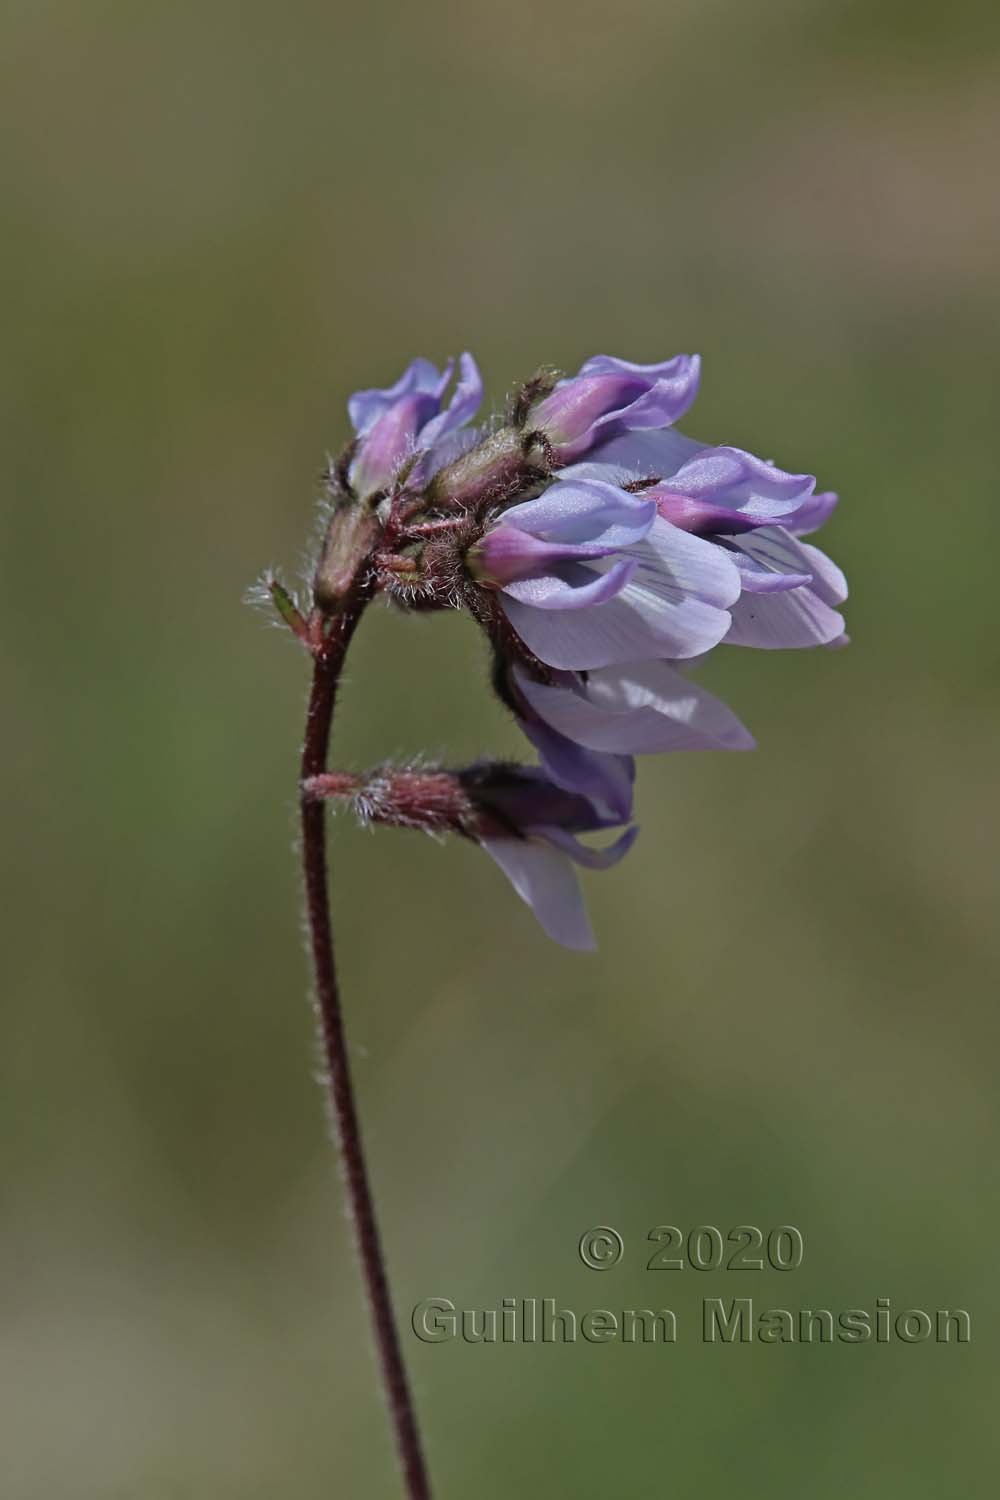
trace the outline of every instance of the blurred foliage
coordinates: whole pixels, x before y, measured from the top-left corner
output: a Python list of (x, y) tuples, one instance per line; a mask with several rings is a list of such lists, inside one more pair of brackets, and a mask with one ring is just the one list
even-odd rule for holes
[[(542, 361), (569, 368), (597, 349), (641, 360), (699, 348), (707, 373), (691, 430), (815, 472), (845, 496), (826, 541), (853, 581), (850, 652), (776, 658), (731, 651), (708, 674), (760, 738), (756, 755), (665, 758), (642, 767), (636, 854), (588, 887), (601, 953), (584, 959), (553, 948), (477, 850), (335, 828), (334, 899), (358, 1081), (400, 1311), (433, 1294), (472, 1308), (543, 1295), (575, 1308), (674, 1305), (685, 1333), (675, 1348), (407, 1346), (441, 1497), (766, 1494), (818, 1500), (992, 1495), (996, 1177), (996, 475), (992, 377), (999, 306), (995, 6), (708, 0), (426, 6), (13, 0), (2, 54), (8, 446), (0, 649), (6, 703), (2, 1090), (4, 1323), (3, 1492), (14, 1500), (395, 1496), (398, 1490), (315, 1073), (294, 855), (294, 781), (306, 669), (296, 649), (239, 602), (264, 563), (298, 563), (324, 453), (344, 440), (349, 391), (390, 381), (413, 355), (475, 349), (495, 401)], [(519, 746), (486, 687), (483, 648), (467, 619), (408, 621), (379, 610), (362, 629), (336, 740), (347, 765), (428, 747), (458, 757)], [(695, 1337), (700, 1297), (741, 1295), (767, 1305), (968, 1307), (971, 1346), (708, 1347)], [(645, 1273), (649, 1226), (798, 1223), (807, 1251), (795, 1274)], [(574, 1246), (595, 1222), (622, 1230), (626, 1261), (603, 1277), (582, 1268)]]

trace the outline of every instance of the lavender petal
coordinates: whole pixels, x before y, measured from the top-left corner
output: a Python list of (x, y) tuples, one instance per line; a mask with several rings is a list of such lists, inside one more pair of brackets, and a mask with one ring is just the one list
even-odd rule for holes
[(569, 857), (541, 839), (488, 838), (481, 841), (482, 846), (501, 868), (518, 894), (530, 907), (548, 935), (566, 947), (579, 950), (593, 950), (596, 946), (576, 874)]

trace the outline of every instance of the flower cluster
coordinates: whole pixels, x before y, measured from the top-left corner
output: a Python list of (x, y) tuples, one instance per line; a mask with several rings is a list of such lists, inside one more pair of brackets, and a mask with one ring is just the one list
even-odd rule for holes
[[(568, 379), (541, 372), (518, 391), (505, 420), (476, 428), (483, 383), (469, 354), (441, 370), (417, 359), (392, 388), (359, 392), (348, 405), (356, 436), (331, 474), (334, 538), (320, 559), (315, 594), (326, 612), (335, 607), (342, 578), (360, 579), (353, 553), (364, 552), (364, 586), (410, 608), (467, 608), (492, 643), (494, 686), (540, 757), (541, 769), (481, 766), (459, 773), (434, 772), (468, 805), (453, 805), (441, 826), (474, 838), (498, 861), (553, 937), (578, 947), (590, 940), (570, 862), (603, 867), (623, 856), (635, 835), (630, 829), (604, 853), (583, 848), (575, 835), (630, 821), (635, 755), (686, 749), (749, 749), (754, 740), (729, 708), (690, 679), (688, 668), (721, 645), (779, 649), (843, 645), (844, 575), (825, 554), (805, 539), (829, 518), (837, 496), (816, 490), (813, 476), (790, 472), (735, 447), (701, 444), (675, 430), (698, 394), (699, 360), (685, 354), (649, 366), (598, 355)], [(376, 821), (407, 822), (399, 808), (414, 801), (398, 782)], [(431, 826), (426, 808), (412, 826)]]

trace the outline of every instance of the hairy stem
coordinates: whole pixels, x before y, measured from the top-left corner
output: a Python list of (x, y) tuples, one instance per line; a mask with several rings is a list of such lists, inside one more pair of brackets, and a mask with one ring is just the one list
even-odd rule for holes
[[(303, 793), (301, 801), (302, 850), (308, 923), (315, 980), (315, 996), (326, 1067), (333, 1124), (343, 1166), (359, 1255), (372, 1318), (379, 1363), (409, 1500), (430, 1500), (430, 1487), (393, 1312), (383, 1251), (368, 1176), (352, 1081), (335, 965), (329, 908), (325, 805)], [(323, 643), (316, 651), (301, 765), (301, 783), (325, 772), (336, 694), (347, 649), (365, 604), (364, 598), (356, 596), (333, 617)]]

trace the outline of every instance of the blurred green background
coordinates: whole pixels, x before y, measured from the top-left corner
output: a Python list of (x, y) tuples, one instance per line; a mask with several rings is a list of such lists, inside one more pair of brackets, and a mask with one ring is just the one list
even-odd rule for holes
[[(334, 829), (334, 899), (357, 1080), (404, 1337), (440, 1497), (929, 1497), (993, 1495), (995, 1458), (997, 839), (996, 423), (998, 26), (994, 5), (691, 0), (448, 6), (16, 0), (6, 9), (2, 77), (8, 437), (3, 554), (4, 802), (2, 1493), (14, 1500), (392, 1497), (399, 1493), (315, 1070), (294, 850), (295, 776), (307, 669), (296, 648), (240, 602), (263, 564), (299, 564), (324, 454), (344, 441), (349, 391), (392, 381), (412, 355), (476, 351), (494, 404), (543, 361), (571, 369), (595, 350), (647, 361), (694, 348), (706, 357), (703, 394), (686, 430), (813, 471), (845, 497), (824, 541), (851, 575), (851, 650), (840, 654), (721, 653), (707, 677), (759, 736), (756, 755), (664, 757), (641, 768), (637, 852), (614, 874), (587, 879), (600, 953), (584, 958), (551, 946), (487, 859), (404, 834)], [(408, 620), (377, 609), (362, 627), (336, 739), (342, 765), (429, 748), (459, 759), (520, 746), (487, 689), (484, 650), (469, 619)], [(576, 1310), (672, 1305), (682, 1328), (676, 1347), (421, 1345), (405, 1327), (412, 1304), (431, 1295), (474, 1308), (547, 1295)], [(972, 1344), (705, 1347), (697, 1334), (701, 1297), (742, 1295), (763, 1306), (967, 1307)], [(796, 1273), (646, 1272), (651, 1226), (799, 1225), (806, 1257)], [(621, 1266), (599, 1275), (576, 1258), (578, 1235), (595, 1223), (617, 1226), (627, 1245)]]

